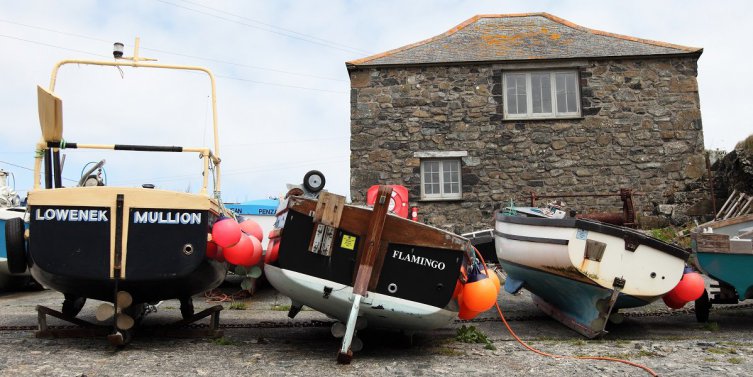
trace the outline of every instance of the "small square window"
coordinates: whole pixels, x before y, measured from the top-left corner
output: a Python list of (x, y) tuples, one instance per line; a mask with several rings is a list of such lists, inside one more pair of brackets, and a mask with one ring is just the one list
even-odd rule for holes
[(429, 200), (462, 199), (461, 168), (460, 159), (426, 159), (421, 161), (421, 200)]

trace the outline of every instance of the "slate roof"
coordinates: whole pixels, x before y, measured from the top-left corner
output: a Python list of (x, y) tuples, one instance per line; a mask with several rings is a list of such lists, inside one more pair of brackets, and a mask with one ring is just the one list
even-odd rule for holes
[(631, 37), (586, 28), (546, 13), (528, 13), (524, 14), (489, 15), (477, 15), (441, 35), (393, 50), (348, 62), (346, 66), (418, 65), (467, 62), (514, 61), (613, 57), (658, 56), (668, 55), (701, 54), (703, 48), (689, 47)]

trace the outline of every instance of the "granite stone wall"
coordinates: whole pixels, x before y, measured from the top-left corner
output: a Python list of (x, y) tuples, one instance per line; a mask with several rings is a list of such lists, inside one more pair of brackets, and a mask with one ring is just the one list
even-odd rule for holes
[[(457, 233), (482, 229), (493, 225), (493, 212), (511, 201), (525, 206), (532, 191), (541, 194), (574, 193), (617, 193), (621, 187), (642, 193), (634, 199), (639, 219), (648, 226), (656, 226), (668, 218), (677, 223), (708, 212), (705, 157), (697, 82), (697, 57), (638, 60), (593, 60), (579, 65), (582, 117), (577, 119), (543, 120), (503, 120), (502, 73), (505, 66), (481, 65), (371, 68), (351, 69), (351, 199), (357, 203), (364, 203), (366, 191), (373, 184), (399, 184), (409, 188), (411, 204), (419, 206), (419, 220)], [(417, 151), (467, 151), (468, 155), (462, 158), (462, 201), (420, 201), (420, 159), (413, 156)], [(565, 199), (569, 205), (580, 212), (618, 211), (622, 204), (618, 197)]]

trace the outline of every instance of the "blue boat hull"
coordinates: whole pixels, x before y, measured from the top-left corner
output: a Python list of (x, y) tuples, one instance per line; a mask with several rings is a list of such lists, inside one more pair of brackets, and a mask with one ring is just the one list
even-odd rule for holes
[[(533, 294), (536, 305), (549, 315), (576, 331), (590, 338), (604, 334), (605, 316), (601, 314), (608, 310), (608, 303), (613, 291), (595, 284), (591, 284), (510, 262), (502, 259), (500, 263), (507, 274), (505, 289), (508, 293), (514, 294), (521, 288), (525, 288)], [(611, 313), (619, 309), (644, 306), (652, 302), (656, 297), (645, 298), (619, 294)]]

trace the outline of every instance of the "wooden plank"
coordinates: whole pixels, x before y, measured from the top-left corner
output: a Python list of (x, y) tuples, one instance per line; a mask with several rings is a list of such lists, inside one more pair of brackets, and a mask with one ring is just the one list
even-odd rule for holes
[(697, 251), (701, 252), (724, 253), (729, 252), (729, 236), (722, 234), (706, 233), (696, 234)]
[(317, 202), (314, 214), (314, 222), (335, 228), (339, 228), (343, 210), (345, 206), (345, 197), (343, 196), (326, 192), (322, 192), (319, 196), (319, 200)]
[(747, 214), (749, 215), (744, 215), (728, 219), (709, 222), (699, 225), (698, 228), (701, 229), (708, 227), (715, 229), (732, 225), (738, 224), (742, 222), (753, 221), (753, 214)]
[(359, 295), (366, 295), (372, 274), (375, 261), (379, 252), (383, 250), (382, 245), (382, 237), (392, 191), (392, 188), (388, 186), (379, 186), (375, 204), (369, 220), (366, 237), (360, 248), (357, 271), (353, 286), (353, 293)]
[(727, 219), (731, 218), (744, 198), (744, 194), (740, 193), (738, 197), (734, 202), (734, 203), (727, 212), (723, 219)]
[(735, 215), (735, 216), (739, 216), (744, 215), (749, 213), (751, 208), (751, 204), (753, 201), (753, 196), (746, 196), (747, 200), (747, 201), (740, 209)]
[(722, 207), (716, 215), (716, 219), (721, 218), (727, 209), (729, 205), (733, 199), (737, 194), (737, 190), (734, 190), (732, 194), (727, 199)]
[[(434, 247), (461, 251), (465, 251), (469, 240), (449, 232), (420, 223), (392, 215), (388, 215), (385, 222), (383, 237), (384, 242), (412, 245), (426, 247)], [(343, 208), (339, 229), (360, 236), (366, 235), (371, 209), (347, 205)], [(309, 216), (316, 207), (316, 201), (312, 199), (303, 197), (291, 197), (289, 203), (289, 209)]]

